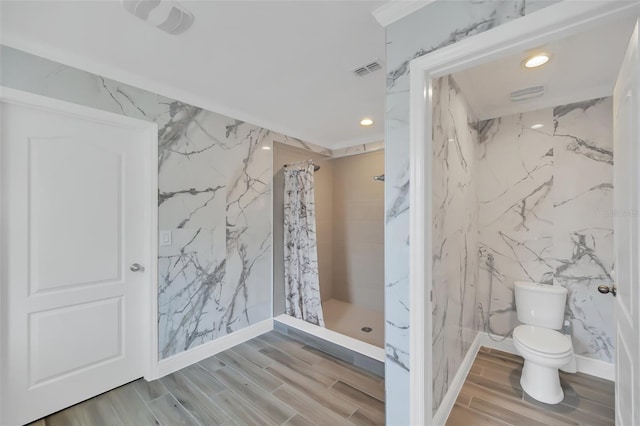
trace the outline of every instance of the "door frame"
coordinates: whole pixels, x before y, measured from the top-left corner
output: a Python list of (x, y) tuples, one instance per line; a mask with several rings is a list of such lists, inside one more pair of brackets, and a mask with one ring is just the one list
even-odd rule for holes
[[(149, 273), (145, 285), (145, 301), (143, 318), (145, 319), (144, 330), (144, 344), (145, 350), (143, 362), (144, 367), (140, 374), (147, 380), (158, 379), (158, 307), (157, 303), (158, 285), (158, 181), (157, 165), (158, 139), (158, 123), (143, 120), (27, 92), (0, 85), (0, 101), (12, 104), (58, 113), (120, 128), (141, 131), (142, 139), (147, 152), (144, 163), (147, 190), (145, 194), (145, 221), (148, 225), (150, 238), (145, 242), (145, 248), (148, 258), (143, 259)], [(7, 333), (7, 322), (5, 304), (7, 300), (6, 286), (1, 283), (6, 282), (5, 268), (0, 264), (0, 365), (7, 355), (8, 347), (3, 343)], [(0, 262), (3, 261), (2, 252), (7, 249), (4, 244), (0, 244)], [(4, 241), (5, 229), (0, 229), (0, 242)], [(2, 409), (3, 393), (0, 385), (0, 412)], [(3, 195), (0, 193), (0, 216), (2, 211)], [(6, 383), (5, 377), (0, 377), (1, 382)]]
[(565, 0), (536, 12), (410, 61), (410, 235), (410, 424), (444, 424), (454, 402), (440, 407), (432, 418), (432, 384), (433, 374), (431, 366), (432, 354), (432, 266), (432, 183), (430, 174), (432, 158), (432, 83), (433, 79), (531, 48), (539, 47), (552, 40), (569, 36), (621, 18), (627, 18), (632, 14), (640, 15), (640, 5), (635, 2), (589, 2)]

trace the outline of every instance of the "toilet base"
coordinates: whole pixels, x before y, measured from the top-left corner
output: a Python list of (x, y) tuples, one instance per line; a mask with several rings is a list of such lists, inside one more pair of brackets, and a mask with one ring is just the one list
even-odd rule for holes
[(549, 404), (557, 404), (564, 399), (564, 393), (560, 385), (558, 368), (546, 367), (532, 363), (525, 359), (520, 382), (523, 390), (531, 397), (541, 402)]

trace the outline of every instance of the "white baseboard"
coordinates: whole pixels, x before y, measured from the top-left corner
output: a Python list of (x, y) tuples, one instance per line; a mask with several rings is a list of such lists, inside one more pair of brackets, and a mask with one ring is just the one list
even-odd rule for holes
[(444, 425), (446, 422), (473, 363), (476, 356), (481, 345), (481, 337), (479, 333), (473, 341), (467, 352), (444, 397), (432, 420), (432, 424), (436, 426)]
[[(576, 371), (605, 379), (615, 381), (615, 364), (579, 355), (576, 355)], [(497, 342), (491, 339), (486, 332), (480, 332), (480, 346), (485, 346), (492, 349), (495, 349), (518, 355), (512, 340), (512, 338), (508, 338), (501, 342)]]
[(158, 377), (150, 379), (157, 379), (172, 373), (242, 343), (247, 341), (253, 338), (273, 330), (273, 319), (268, 319), (216, 339), (212, 341), (193, 348), (181, 353), (160, 361), (158, 365)]
[(587, 374), (608, 380), (615, 381), (615, 364), (603, 361), (578, 355), (576, 355), (576, 367), (578, 371)]

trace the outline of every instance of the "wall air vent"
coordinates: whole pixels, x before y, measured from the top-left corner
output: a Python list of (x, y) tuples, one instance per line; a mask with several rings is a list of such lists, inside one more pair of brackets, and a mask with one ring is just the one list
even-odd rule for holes
[(534, 86), (522, 89), (511, 92), (510, 97), (512, 102), (519, 102), (539, 97), (543, 95), (545, 91), (544, 86)]
[(357, 76), (362, 77), (371, 73), (378, 70), (382, 69), (381, 62), (377, 59), (365, 65), (357, 67), (358, 68), (353, 69), (354, 74)]

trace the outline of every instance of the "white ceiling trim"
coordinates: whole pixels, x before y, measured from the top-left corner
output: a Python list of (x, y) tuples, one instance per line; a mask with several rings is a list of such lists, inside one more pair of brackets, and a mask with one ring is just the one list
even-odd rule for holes
[(370, 136), (354, 139), (344, 141), (332, 144), (331, 149), (336, 150), (353, 147), (355, 146), (377, 142), (384, 142), (384, 132), (376, 134)]
[[(228, 107), (206, 98), (167, 84), (161, 83), (150, 78), (123, 70), (118, 67), (96, 61), (56, 48), (48, 47), (7, 34), (3, 36), (1, 44), (56, 62), (104, 77), (119, 82), (176, 100), (213, 112), (236, 119), (323, 147), (329, 149), (333, 149), (340, 144), (341, 148), (346, 143), (331, 144), (315, 135), (309, 134), (303, 135), (284, 125), (261, 118), (247, 112)], [(373, 139), (380, 140), (377, 136)]]
[(409, 15), (435, 1), (436, 0), (391, 0), (373, 11), (372, 14), (381, 26), (385, 27)]

